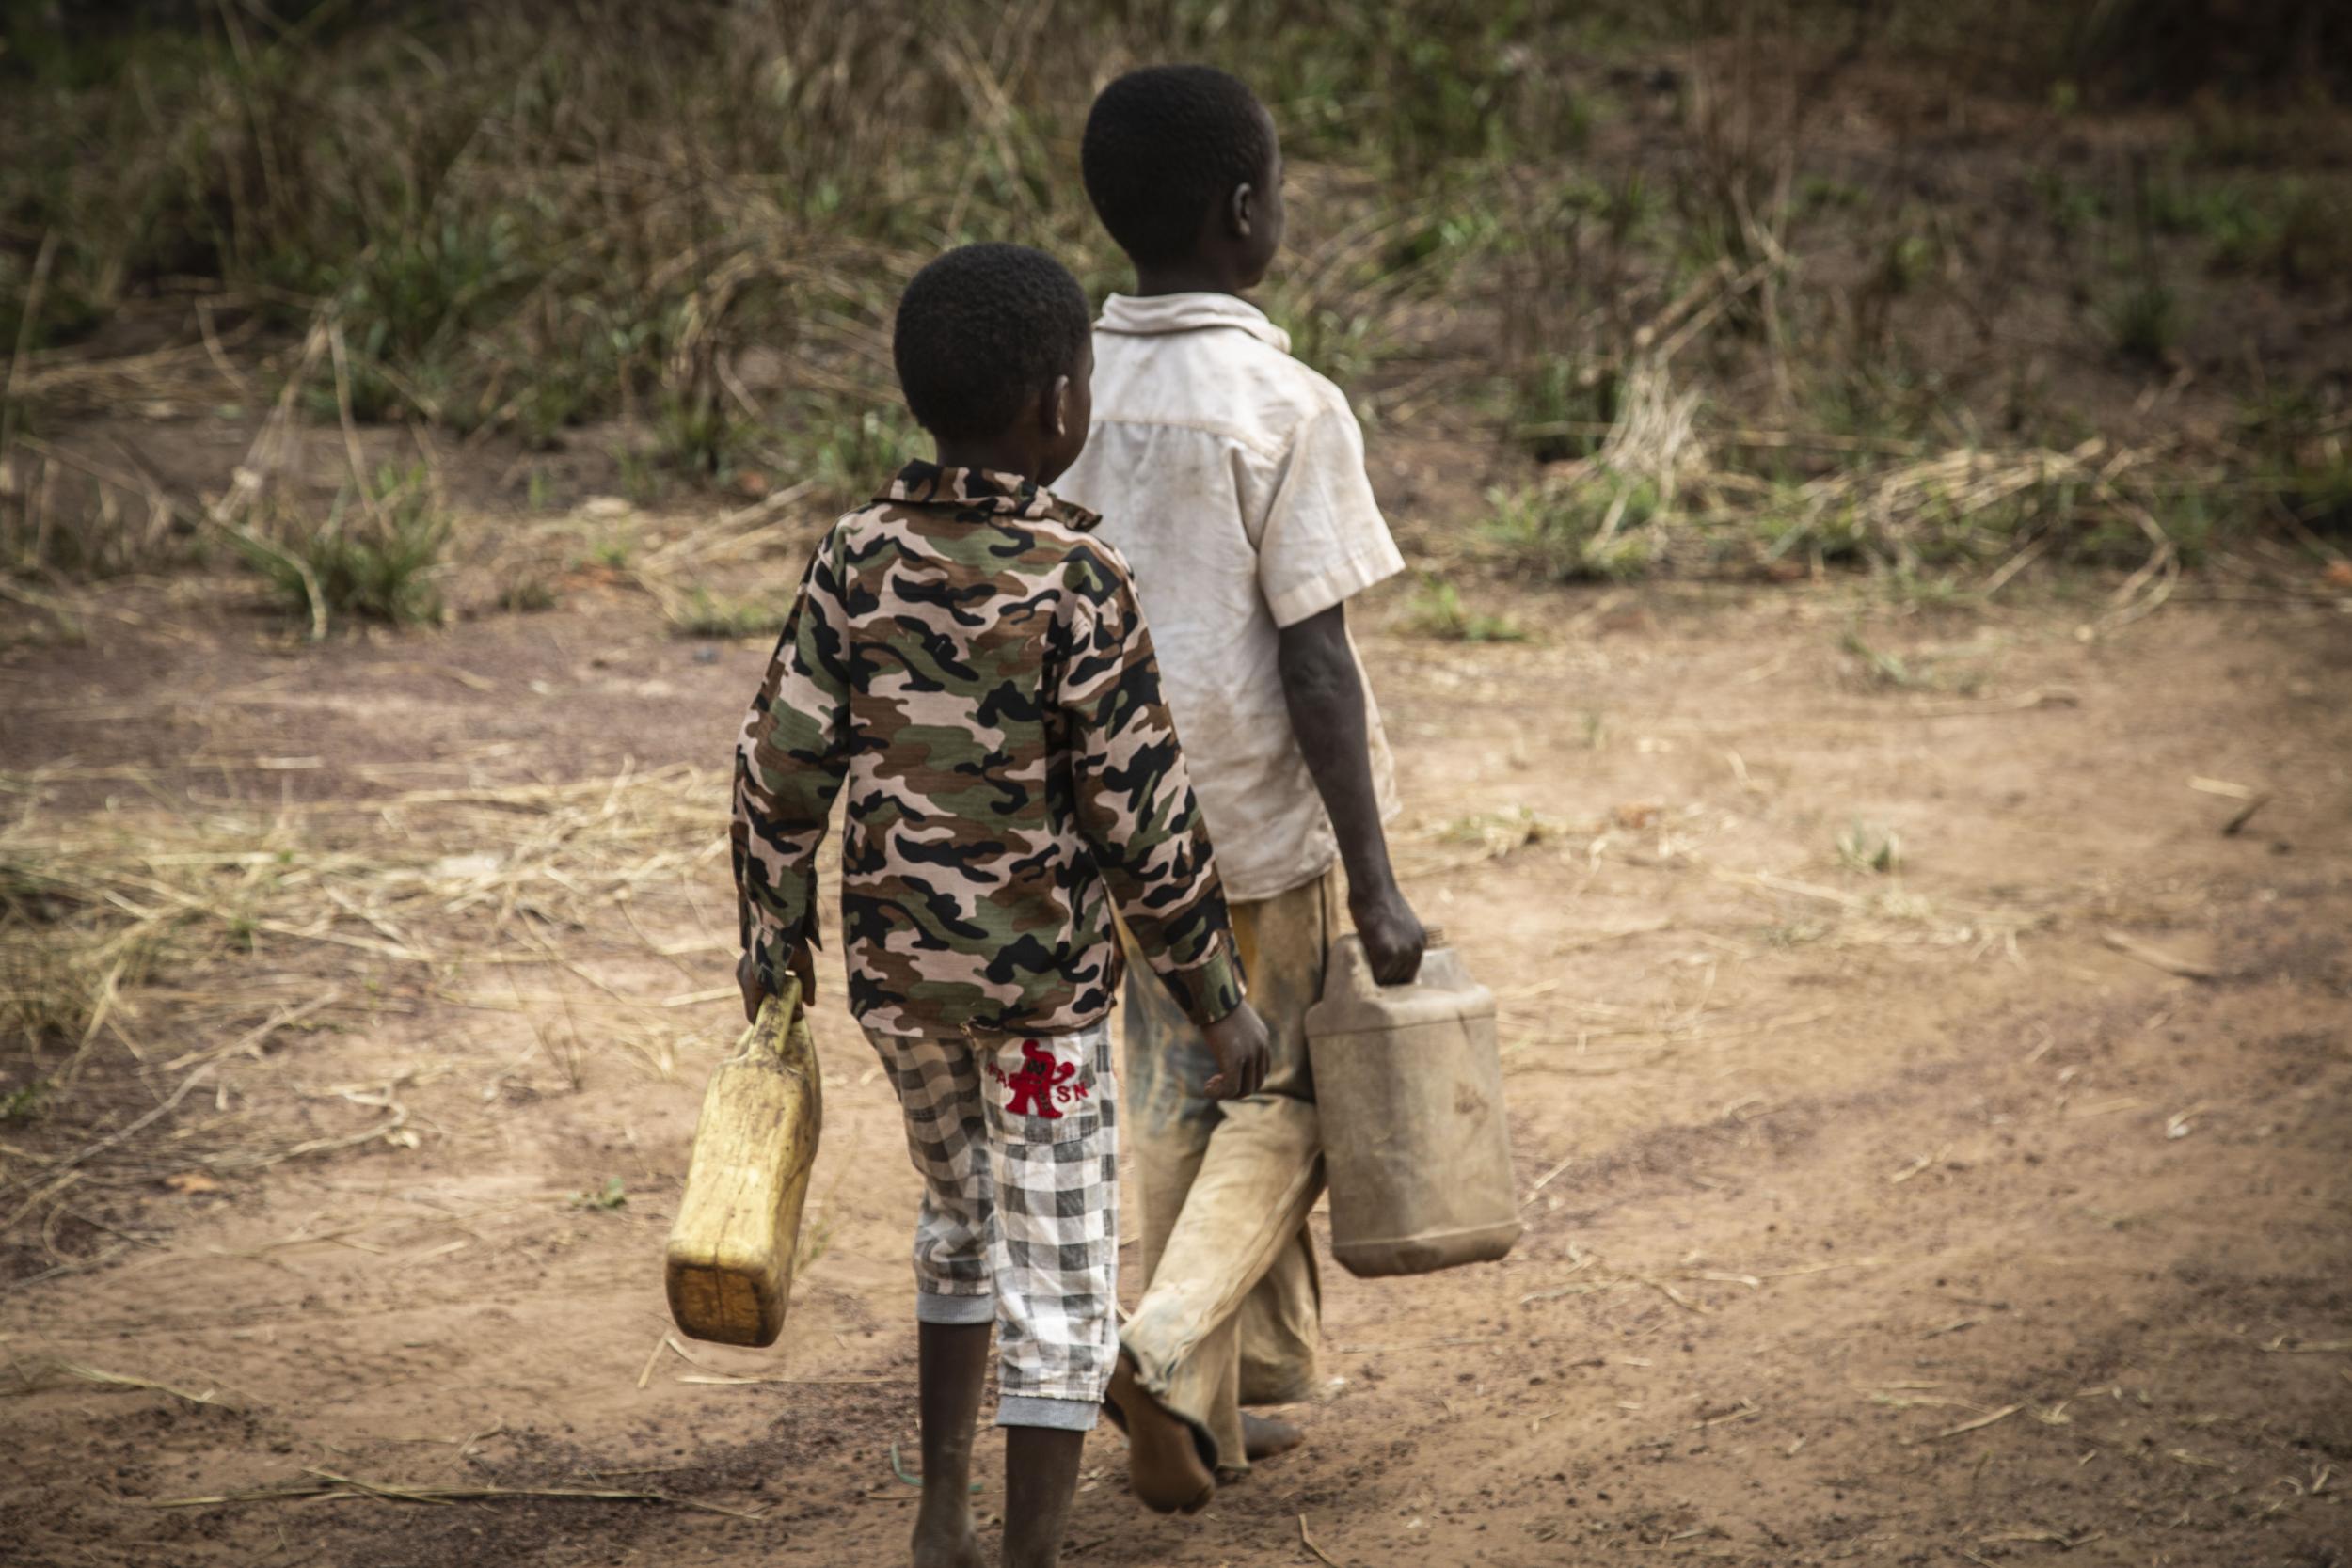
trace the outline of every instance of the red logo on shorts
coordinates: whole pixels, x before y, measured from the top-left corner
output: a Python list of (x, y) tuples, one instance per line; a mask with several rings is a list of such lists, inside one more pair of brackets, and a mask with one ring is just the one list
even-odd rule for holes
[(1088, 1096), (1087, 1085), (1067, 1083), (1077, 1070), (1074, 1063), (1057, 1063), (1050, 1052), (1034, 1039), (1021, 1042), (1025, 1064), (1020, 1071), (1009, 1076), (993, 1061), (987, 1066), (990, 1074), (1008, 1088), (1007, 1115), (1038, 1117), (1044, 1119), (1060, 1119), (1063, 1113), (1053, 1104), (1057, 1099), (1065, 1101)]

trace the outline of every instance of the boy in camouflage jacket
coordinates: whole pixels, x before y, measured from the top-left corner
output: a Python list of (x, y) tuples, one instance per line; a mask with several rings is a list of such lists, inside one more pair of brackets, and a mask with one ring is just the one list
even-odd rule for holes
[(1266, 1070), (1265, 1031), (1245, 996), (1227, 909), (1125, 562), (1090, 532), (1096, 518), (1045, 491), (1086, 443), (1091, 363), (1087, 301), (1069, 273), (1041, 253), (1004, 245), (950, 251), (919, 273), (900, 301), (893, 351), (910, 409), (937, 440), (938, 462), (909, 464), (873, 503), (841, 518), (818, 547), (738, 742), (732, 836), (745, 952), (739, 970), (748, 1013), (791, 972), (812, 991), (816, 856), (835, 795), (849, 784), (842, 895), (850, 1002), (897, 1087), (925, 1192), (915, 1237), (924, 1491), (914, 1537), (916, 1564), (977, 1564), (967, 1476), (993, 1324), (1001, 1334), (998, 1424), (1008, 1428), (1004, 1563), (1056, 1562), (1086, 1431), (1092, 1427), (1117, 1356), (1116, 1085), (1107, 1022), (1121, 973), (1114, 909), (1176, 1005), (1203, 1031), (1216, 1057), (1210, 1093), (1254, 1093)]

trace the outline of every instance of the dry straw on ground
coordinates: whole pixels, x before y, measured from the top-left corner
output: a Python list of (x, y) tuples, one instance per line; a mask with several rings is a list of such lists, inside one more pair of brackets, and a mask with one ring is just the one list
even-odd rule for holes
[[(47, 1231), (73, 1194), (201, 1172), (234, 1173), (367, 1143), (415, 1138), (394, 1084), (337, 1089), (329, 1097), (366, 1113), (356, 1129), (346, 1113), (312, 1129), (226, 1089), (224, 1073), (304, 1031), (364, 1028), (429, 996), (491, 1006), (525, 1006), (516, 966), (560, 971), (562, 1006), (660, 1017), (691, 971), (675, 965), (723, 944), (693, 930), (690, 890), (696, 879), (723, 879), (723, 784), (711, 770), (675, 767), (558, 784), (492, 784), (393, 790), (276, 808), (124, 807), (108, 813), (49, 812), (40, 794), (76, 772), (61, 767), (3, 781), (25, 803), (0, 832), (0, 960), (8, 1067), (20, 1111), (0, 1137), (0, 1240), (31, 1225), (51, 1266), (68, 1264)], [(660, 963), (671, 976), (659, 996), (628, 992), (590, 965), (615, 958)], [(657, 1072), (675, 1065), (675, 1053), (653, 1039), (637, 1042)], [(174, 799), (158, 776), (138, 779), (152, 800)]]

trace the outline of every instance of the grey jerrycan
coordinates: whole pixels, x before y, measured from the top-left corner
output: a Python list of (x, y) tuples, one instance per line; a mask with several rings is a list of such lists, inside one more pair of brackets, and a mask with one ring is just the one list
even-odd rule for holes
[(1504, 1116), (1493, 994), (1471, 979), (1460, 957), (1433, 928), (1417, 980), (1390, 988), (1375, 982), (1359, 937), (1344, 936), (1332, 949), (1321, 1000), (1307, 1014), (1306, 1030), (1327, 1172), (1333, 1255), (1360, 1277), (1422, 1273), (1504, 1257), (1521, 1233)]

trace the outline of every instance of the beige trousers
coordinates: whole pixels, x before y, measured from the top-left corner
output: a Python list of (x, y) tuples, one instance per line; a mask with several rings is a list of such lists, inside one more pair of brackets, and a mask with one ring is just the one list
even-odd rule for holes
[(1266, 900), (1233, 905), (1233, 926), (1252, 1001), (1265, 1021), (1272, 1041), (1272, 1066), (1262, 1092), (1238, 1101), (1210, 1101), (1199, 1092), (1216, 1067), (1201, 1038), (1145, 968), (1132, 968), (1125, 1010), (1125, 1106), (1139, 1190), (1146, 1291), (1120, 1337), (1146, 1389), (1192, 1425), (1213, 1467), (1230, 1474), (1246, 1469), (1240, 1407), (1304, 1401), (1313, 1389), (1321, 1291), (1306, 1217), (1324, 1188), (1319, 1125), (1306, 1045), (1305, 1014), (1320, 996), (1327, 955), (1341, 929), (1337, 867), (1313, 882)]

